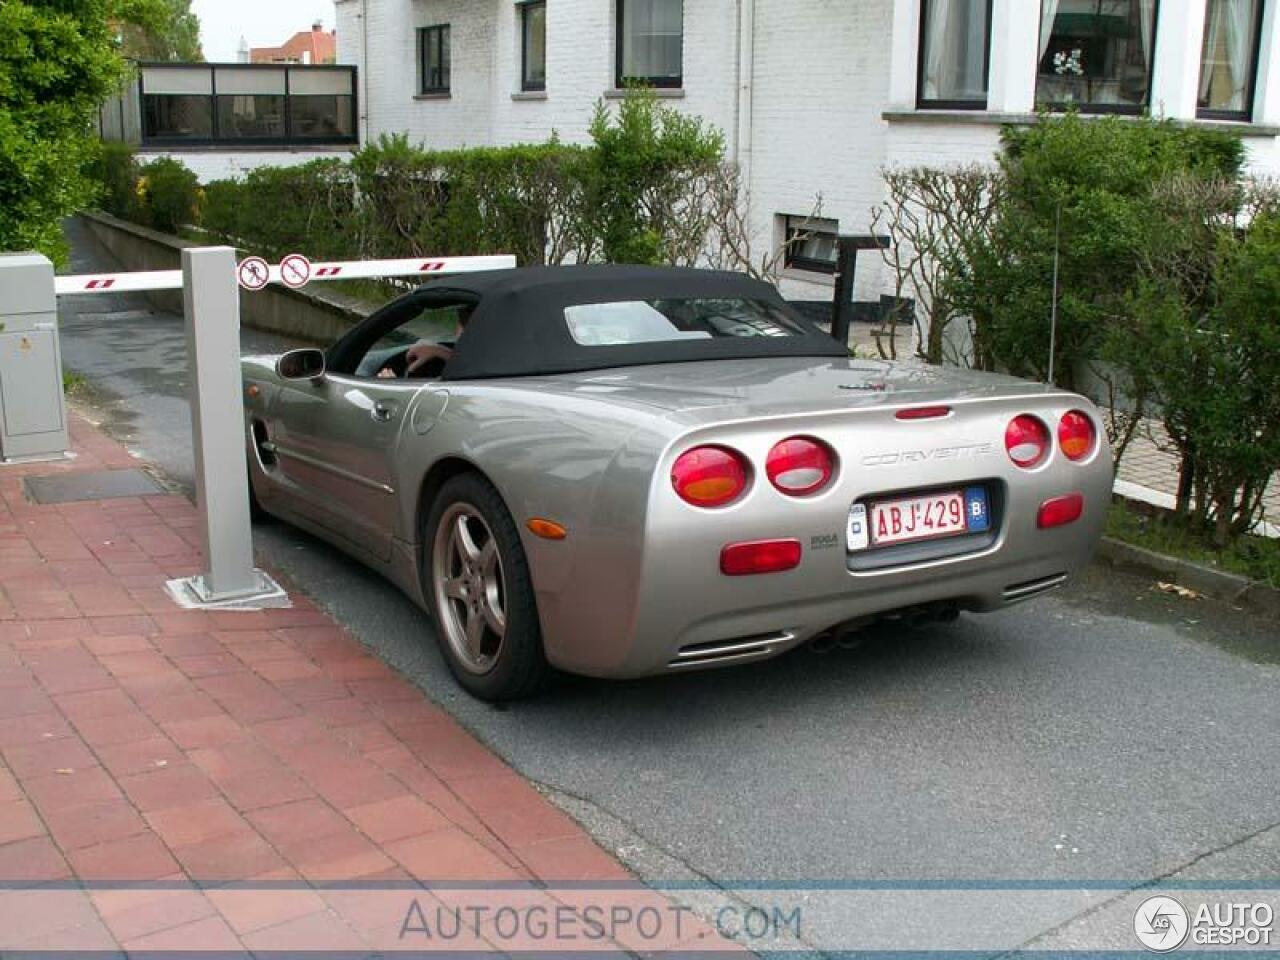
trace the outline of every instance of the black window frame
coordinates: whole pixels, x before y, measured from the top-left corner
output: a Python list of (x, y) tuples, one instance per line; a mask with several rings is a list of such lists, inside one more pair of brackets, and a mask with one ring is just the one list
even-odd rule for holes
[[(452, 58), (450, 49), (449, 65), (446, 72), (444, 65), (446, 45), (451, 45), (451, 23), (441, 23), (417, 28), (418, 70), (418, 95), (434, 95), (451, 93)], [(434, 40), (443, 85), (428, 86), (427, 50), (430, 39)]]
[[(253, 64), (218, 62), (183, 64), (161, 61), (137, 61), (136, 82), (139, 117), (139, 145), (143, 147), (158, 147), (167, 149), (235, 147), (254, 148), (299, 146), (346, 146), (359, 144), (358, 124), (359, 112), (357, 67), (351, 65), (335, 64), (300, 65), (275, 63)], [(284, 111), (284, 133), (280, 136), (262, 136), (240, 137), (224, 135), (219, 122), (219, 98), (236, 94), (218, 94), (216, 72), (218, 68), (233, 68), (237, 70), (283, 70), (285, 74)], [(295, 98), (310, 95), (293, 93), (290, 88), (290, 77), (293, 70), (341, 72), (349, 75), (350, 92), (326, 96), (348, 97), (347, 121), (351, 135), (302, 136), (294, 134), (292, 105)], [(147, 134), (148, 97), (188, 96), (208, 100), (210, 115), (210, 136), (178, 137)], [(206, 70), (210, 72), (210, 94), (150, 94), (145, 92), (145, 71), (149, 68)]]
[[(519, 3), (521, 56), (520, 61), (520, 89), (524, 92), (542, 92), (546, 90), (546, 0), (523, 0)], [(540, 8), (543, 12), (544, 41), (543, 46), (543, 81), (529, 81), (529, 17), (532, 10)]]
[[(1140, 104), (1094, 104), (1077, 101), (1067, 102), (1040, 101), (1037, 95), (1034, 100), (1037, 109), (1043, 108), (1054, 113), (1065, 113), (1073, 110), (1083, 115), (1114, 115), (1141, 116), (1150, 112), (1153, 94), (1154, 67), (1159, 51), (1159, 46), (1163, 32), (1161, 28), (1161, 0), (1154, 0), (1152, 12), (1152, 30), (1151, 51), (1147, 65), (1146, 88), (1146, 99)], [(1037, 59), (1035, 81), (1038, 88), (1040, 73), (1040, 61)], [(1039, 9), (1043, 12), (1043, 0), (1040, 0)]]
[(939, 0), (920, 0), (919, 11), (919, 27), (917, 47), (916, 108), (922, 110), (965, 110), (984, 111), (988, 109), (990, 96), (990, 75), (994, 0), (987, 0), (986, 13), (987, 26), (983, 70), (983, 83), (986, 95), (980, 100), (930, 99), (923, 96), (926, 64), (925, 53), (925, 44), (929, 15), (929, 4)]
[(615, 0), (614, 10), (615, 16), (615, 87), (620, 90), (632, 84), (661, 89), (683, 89), (685, 37), (684, 14), (684, 0), (681, 1), (680, 62), (680, 75), (675, 77), (650, 77), (630, 76), (624, 73), (624, 7), (627, 0)]
[[(1244, 109), (1238, 111), (1203, 108), (1199, 107), (1199, 83), (1204, 64), (1204, 53), (1202, 49), (1197, 76), (1197, 119), (1243, 122), (1252, 122), (1256, 97), (1258, 76), (1260, 64), (1261, 46), (1265, 12), (1268, 0), (1259, 0), (1255, 13), (1254, 36), (1251, 51), (1250, 77)], [(1206, 2), (1206, 18), (1209, 12)]]
[[(807, 233), (827, 233), (827, 230), (814, 230), (812, 224), (815, 218), (808, 216), (783, 214), (783, 267), (787, 269), (830, 275), (835, 275), (838, 258), (828, 261), (797, 255), (796, 251), (797, 245), (793, 243), (793, 238), (796, 234)], [(830, 232), (832, 236), (838, 239), (839, 235), (838, 221)]]

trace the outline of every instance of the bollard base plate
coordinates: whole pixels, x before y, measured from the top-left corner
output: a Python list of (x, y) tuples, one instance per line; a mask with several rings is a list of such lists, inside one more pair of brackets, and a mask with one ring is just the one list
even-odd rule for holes
[(240, 611), (250, 611), (271, 608), (286, 608), (292, 606), (286, 591), (268, 575), (260, 570), (254, 569), (253, 574), (255, 585), (248, 590), (231, 594), (215, 594), (210, 591), (203, 575), (166, 581), (166, 590), (171, 598), (180, 606), (189, 609)]

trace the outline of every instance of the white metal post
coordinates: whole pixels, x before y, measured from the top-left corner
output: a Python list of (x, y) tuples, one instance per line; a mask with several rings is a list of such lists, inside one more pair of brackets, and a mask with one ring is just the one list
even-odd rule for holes
[(283, 597), (281, 589), (254, 567), (250, 518), (240, 357), (239, 288), (237, 281), (235, 250), (229, 247), (183, 249), (182, 266), (197, 505), (206, 569), (200, 576), (170, 583), (170, 590), (179, 598), (203, 605), (235, 605), (250, 601), (260, 606), (264, 598)]

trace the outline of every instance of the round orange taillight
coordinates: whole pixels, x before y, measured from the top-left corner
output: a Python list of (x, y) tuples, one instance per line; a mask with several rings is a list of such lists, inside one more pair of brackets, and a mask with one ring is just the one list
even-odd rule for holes
[(1050, 451), (1050, 437), (1048, 429), (1038, 418), (1024, 414), (1014, 418), (1007, 427), (1005, 437), (1005, 447), (1010, 458), (1019, 468), (1030, 469), (1044, 461)]
[(742, 455), (726, 447), (708, 445), (693, 448), (680, 455), (672, 465), (671, 480), (676, 493), (685, 501), (695, 506), (709, 508), (723, 506), (737, 499), (747, 487), (749, 476), (749, 466)]
[(830, 482), (835, 470), (835, 456), (825, 443), (809, 437), (792, 437), (781, 441), (772, 448), (766, 459), (766, 473), (772, 485), (782, 493), (793, 496), (805, 496), (818, 492)]
[(1081, 411), (1073, 410), (1063, 415), (1058, 425), (1058, 441), (1063, 454), (1072, 461), (1080, 461), (1086, 458), (1093, 452), (1097, 436), (1092, 420)]

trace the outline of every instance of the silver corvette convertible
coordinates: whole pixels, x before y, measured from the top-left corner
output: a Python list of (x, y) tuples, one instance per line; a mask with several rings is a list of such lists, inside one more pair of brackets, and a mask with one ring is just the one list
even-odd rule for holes
[(682, 269), (603, 266), (517, 269), (440, 278), (388, 304), (325, 351), (306, 349), (243, 360), (253, 508), (303, 527), (381, 571), (433, 615), (442, 652), (461, 685), (477, 696), (497, 700), (531, 693), (557, 669), (602, 677), (630, 677), (746, 663), (839, 635), (879, 617), (946, 618), (1023, 601), (1059, 586), (1086, 563), (1099, 537), (1113, 474), (1096, 409), (1082, 397), (1035, 383), (934, 367), (859, 359), (790, 309), (771, 286), (738, 275)]

